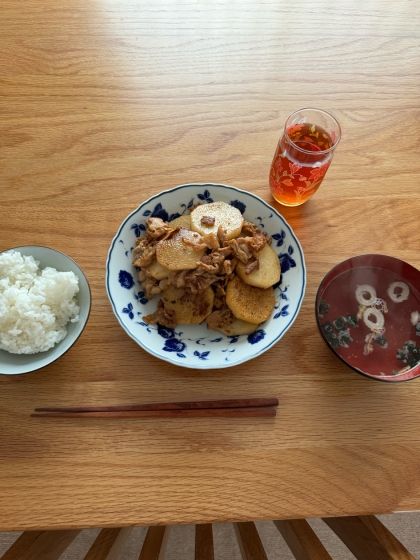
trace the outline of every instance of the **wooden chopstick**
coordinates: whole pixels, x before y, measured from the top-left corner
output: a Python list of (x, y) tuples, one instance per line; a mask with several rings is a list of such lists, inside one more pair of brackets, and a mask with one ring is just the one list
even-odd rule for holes
[(270, 398), (253, 398), (231, 399), (175, 402), (114, 405), (79, 406), (67, 407), (48, 407), (36, 408), (34, 412), (43, 412), (78, 413), (109, 412), (149, 411), (190, 410), (213, 409), (247, 408), (279, 406), (278, 398), (272, 397)]
[(143, 410), (121, 411), (105, 411), (83, 412), (38, 412), (31, 415), (32, 417), (55, 418), (106, 418), (110, 419), (115, 418), (205, 418), (209, 417), (230, 418), (271, 417), (276, 417), (277, 406), (255, 406), (253, 407), (213, 408), (169, 410)]

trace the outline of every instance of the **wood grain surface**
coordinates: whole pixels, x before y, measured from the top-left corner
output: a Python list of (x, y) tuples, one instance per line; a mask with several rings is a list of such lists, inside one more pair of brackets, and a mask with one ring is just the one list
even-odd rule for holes
[[(376, 252), (396, 256), (420, 268), (420, 200), (419, 177), (420, 121), (420, 5), (415, 0), (333, 1), (236, 1), (44, 0), (1, 0), (0, 11), (0, 250), (27, 244), (45, 244), (67, 253), (81, 265), (91, 284), (93, 299), (91, 317), (82, 336), (68, 353), (45, 369), (17, 377), (0, 376), (0, 530), (30, 530), (296, 518), (379, 513), (420, 509), (420, 379), (390, 386), (363, 378), (341, 364), (321, 341), (314, 319), (314, 297), (321, 279), (334, 264), (357, 253)], [(146, 198), (172, 186), (195, 181), (231, 184), (261, 196), (281, 212), (302, 243), (309, 281), (302, 309), (293, 326), (277, 345), (255, 360), (229, 369), (197, 372), (172, 366), (147, 354), (124, 333), (113, 314), (104, 289), (105, 262), (109, 245), (122, 220)], [(329, 110), (342, 124), (343, 137), (328, 174), (314, 198), (300, 208), (283, 208), (272, 201), (268, 186), (269, 167), (284, 121), (291, 111), (309, 105)], [(34, 407), (109, 404), (259, 396), (276, 395), (281, 402), (276, 419), (180, 419), (63, 421), (29, 418)]]

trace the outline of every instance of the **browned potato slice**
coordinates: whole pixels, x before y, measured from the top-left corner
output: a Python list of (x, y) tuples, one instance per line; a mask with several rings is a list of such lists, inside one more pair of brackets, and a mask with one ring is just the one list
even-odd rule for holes
[[(220, 224), (226, 230), (228, 240), (240, 235), (244, 219), (240, 211), (236, 208), (222, 201), (200, 205), (192, 211), (190, 215), (191, 221), (191, 229), (203, 235), (211, 233), (216, 233)], [(205, 217), (214, 218), (214, 225), (207, 225), (200, 220)]]
[(183, 242), (183, 238), (199, 244), (202, 241), (201, 236), (197, 233), (182, 228), (170, 238), (163, 240), (157, 243), (156, 248), (156, 258), (158, 263), (170, 270), (181, 270), (194, 269), (204, 253), (205, 249), (199, 250), (187, 245)]
[(251, 334), (257, 329), (258, 325), (254, 323), (247, 322), (237, 318), (234, 322), (226, 326), (213, 329), (223, 333), (228, 336), (235, 336)]
[(245, 271), (247, 265), (239, 262), (236, 268), (237, 273), (246, 284), (264, 289), (268, 288), (280, 280), (280, 262), (277, 253), (267, 244), (257, 255), (259, 259), (259, 269), (254, 271), (247, 275)]
[(239, 276), (235, 276), (227, 285), (226, 292), (226, 303), (236, 317), (243, 320), (251, 323), (258, 324), (268, 319), (271, 314), (275, 304), (275, 300), (274, 291), (272, 287), (265, 289), (258, 288), (244, 283)]
[(167, 268), (161, 265), (157, 260), (153, 260), (151, 264), (146, 267), (143, 268), (148, 271), (152, 277), (158, 280), (162, 280), (163, 279), (168, 278), (169, 274), (171, 271)]
[(211, 313), (214, 301), (214, 293), (210, 286), (203, 292), (196, 294), (192, 294), (182, 288), (177, 288), (171, 284), (168, 288), (163, 291), (164, 307), (167, 310), (173, 310), (175, 313), (175, 319), (178, 324), (199, 324)]
[(189, 230), (191, 230), (191, 224), (190, 215), (183, 215), (169, 222), (170, 227), (180, 227)]

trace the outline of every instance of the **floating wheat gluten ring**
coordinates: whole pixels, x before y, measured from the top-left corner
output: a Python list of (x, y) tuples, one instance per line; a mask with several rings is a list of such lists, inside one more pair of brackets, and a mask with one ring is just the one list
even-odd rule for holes
[[(388, 295), (392, 301), (398, 303), (404, 301), (408, 299), (409, 293), (409, 289), (406, 283), (400, 282), (394, 282), (389, 285), (387, 292)], [(396, 293), (395, 291), (398, 287), (402, 290), (400, 293)]]
[[(356, 299), (358, 303), (365, 306), (369, 306), (373, 304), (376, 299), (376, 291), (374, 287), (369, 285), (361, 285), (357, 287), (356, 292)], [(363, 294), (366, 293), (370, 295), (369, 299), (366, 299)]]
[[(384, 327), (385, 319), (383, 314), (378, 309), (374, 308), (369, 308), (364, 311), (363, 316), (363, 320), (367, 327), (372, 330), (379, 330)], [(376, 322), (374, 322), (369, 319), (370, 316), (374, 316), (376, 318)]]

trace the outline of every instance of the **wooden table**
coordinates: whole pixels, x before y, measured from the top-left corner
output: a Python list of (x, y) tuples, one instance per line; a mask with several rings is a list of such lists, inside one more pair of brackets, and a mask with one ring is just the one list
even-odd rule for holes
[[(1, 190), (0, 250), (24, 244), (45, 244), (70, 254), (86, 272), (93, 292), (92, 314), (84, 334), (65, 356), (45, 369), (26, 375), (0, 378), (0, 530), (10, 530), (225, 521), (361, 514), (420, 509), (420, 380), (393, 385), (368, 380), (340, 364), (321, 340), (314, 319), (314, 294), (325, 273), (340, 260), (365, 251), (392, 254), (420, 268), (419, 111), (419, 4), (413, 0), (399, 3), (388, 0), (296, 3), (292, 0), (257, 2), (62, 0), (3, 0), (0, 7)], [(253, 192), (274, 205), (267, 186), (270, 162), (286, 116), (294, 109), (313, 105), (331, 111), (343, 126), (343, 139), (324, 183), (315, 197), (301, 208), (291, 209), (275, 206), (291, 224), (304, 249), (309, 277), (305, 300), (297, 320), (281, 341), (258, 359), (228, 370), (198, 371), (178, 368), (148, 355), (125, 334), (111, 311), (104, 287), (105, 262), (110, 242), (123, 219), (147, 197), (184, 182), (223, 182)], [(28, 417), (33, 407), (50, 404), (108, 403), (276, 394), (282, 402), (276, 420), (179, 420), (41, 421)]]

